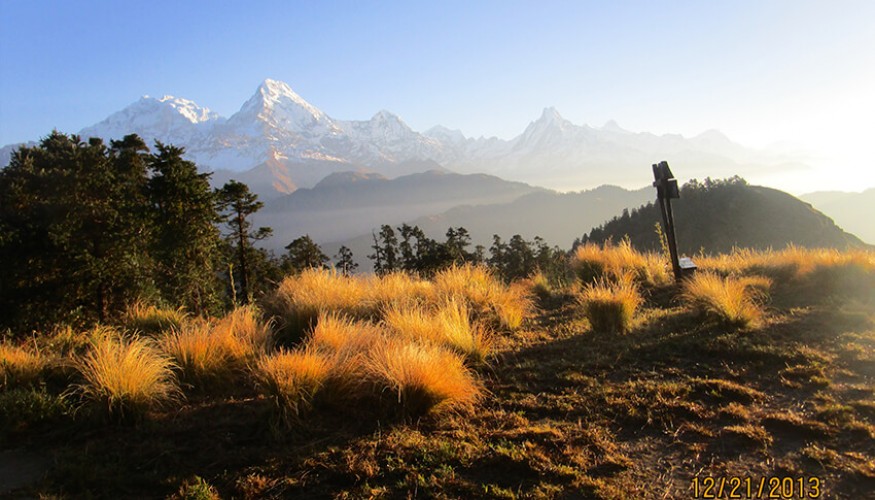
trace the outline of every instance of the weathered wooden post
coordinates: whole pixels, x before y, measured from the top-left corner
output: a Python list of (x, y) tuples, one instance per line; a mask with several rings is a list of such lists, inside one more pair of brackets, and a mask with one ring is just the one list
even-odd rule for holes
[(652, 166), (655, 180), (653, 186), (657, 188), (657, 195), (663, 221), (664, 231), (667, 237), (672, 267), (675, 278), (677, 282), (681, 281), (682, 273), (679, 261), (675, 232), (674, 223), (670, 200), (673, 198), (680, 198), (678, 183), (674, 177), (666, 160)]

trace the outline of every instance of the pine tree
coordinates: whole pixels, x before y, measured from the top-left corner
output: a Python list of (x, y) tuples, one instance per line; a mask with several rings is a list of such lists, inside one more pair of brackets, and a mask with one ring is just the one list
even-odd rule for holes
[(129, 136), (107, 149), (101, 139), (93, 138), (84, 143), (78, 136), (68, 136), (54, 131), (34, 148), (23, 147), (14, 153), (8, 167), (0, 171), (0, 257), (3, 261), (0, 291), (0, 310), (8, 325), (45, 325), (59, 321), (105, 321), (119, 314), (133, 298), (144, 293), (150, 281), (151, 267), (147, 256), (148, 222), (142, 205), (146, 180), (145, 164), (146, 146), (137, 136)]
[(244, 302), (249, 302), (251, 298), (250, 279), (252, 275), (253, 242), (268, 238), (272, 233), (272, 229), (267, 227), (261, 227), (253, 232), (250, 216), (262, 208), (264, 204), (257, 200), (257, 195), (251, 192), (246, 184), (232, 180), (216, 191), (218, 207), (221, 214), (221, 220), (226, 223), (231, 232), (226, 237), (232, 244), (236, 256), (239, 272), (240, 295)]
[(334, 256), (336, 268), (341, 271), (342, 274), (348, 276), (352, 274), (359, 266), (353, 259), (353, 253), (347, 246), (341, 246), (338, 251), (338, 253)]
[(322, 251), (319, 245), (314, 242), (307, 234), (294, 240), (290, 244), (285, 247), (288, 252), (285, 257), (284, 268), (288, 271), (298, 273), (306, 269), (313, 268), (323, 268), (330, 260)]
[(399, 266), (398, 253), (398, 241), (394, 231), (390, 225), (382, 225), (378, 238), (376, 234), (372, 234), (374, 241), (373, 248), (375, 253), (368, 255), (368, 258), (374, 260), (374, 270), (378, 275), (385, 274), (398, 270)]
[(152, 243), (152, 254), (156, 261), (158, 287), (164, 298), (170, 303), (183, 305), (199, 313), (212, 308), (218, 304), (215, 264), (220, 240), (218, 229), (215, 225), (220, 219), (216, 206), (215, 197), (208, 183), (210, 174), (198, 173), (195, 163), (183, 159), (184, 149), (156, 141), (157, 154), (150, 158), (149, 168), (153, 174), (148, 183), (148, 190), (155, 233)]

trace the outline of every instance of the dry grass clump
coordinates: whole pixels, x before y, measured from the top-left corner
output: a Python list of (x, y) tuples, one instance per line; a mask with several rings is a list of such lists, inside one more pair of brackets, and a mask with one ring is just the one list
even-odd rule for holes
[(75, 367), (85, 381), (74, 388), (83, 398), (103, 407), (110, 417), (122, 419), (141, 416), (147, 410), (176, 398), (179, 391), (173, 371), (174, 363), (160, 351), (151, 340), (138, 337), (126, 338), (113, 331), (107, 331), (96, 339), (88, 352), (83, 356), (75, 361)]
[(393, 398), (393, 402), (406, 417), (416, 417), (431, 413), (438, 413), (469, 408), (481, 397), (481, 389), (471, 371), (467, 368), (459, 355), (437, 346), (398, 339), (390, 339), (373, 348), (369, 353), (366, 368), (377, 386), (396, 395), (397, 399)]
[(280, 422), (288, 426), (298, 419), (313, 407), (315, 399), (324, 393), (328, 393), (332, 382), (336, 383), (337, 375), (338, 358), (312, 349), (301, 349), (292, 351), (283, 350), (259, 359), (252, 370), (259, 387), (263, 393), (273, 400)]
[(215, 323), (213, 330), (214, 334), (222, 339), (223, 346), (230, 354), (232, 358), (244, 360), (266, 352), (272, 347), (272, 334), (269, 322), (262, 320), (261, 313), (255, 305), (246, 305), (237, 307)]
[(394, 307), (387, 310), (384, 316), (384, 323), (388, 329), (402, 338), (444, 346), (463, 355), (468, 359), (477, 362), (484, 362), (489, 354), (490, 342), (486, 330), (481, 323), (473, 321), (466, 302), (451, 298), (434, 312), (429, 312), (420, 307), (408, 309)]
[(0, 345), (0, 389), (4, 390), (34, 385), (39, 381), (48, 365), (48, 359), (39, 352), (3, 341)]
[(173, 358), (181, 369), (185, 379), (199, 386), (228, 379), (233, 368), (231, 354), (224, 344), (222, 337), (215, 334), (210, 324), (206, 321), (192, 321), (181, 329), (171, 331), (160, 338), (159, 342), (162, 349)]
[(469, 264), (459, 265), (454, 265), (439, 272), (434, 276), (435, 293), (438, 300), (445, 300), (455, 297), (463, 299), (477, 311), (485, 311), (490, 308), (491, 299), (504, 287), (500, 281), (486, 267)]
[(622, 240), (618, 246), (609, 241), (602, 246), (591, 243), (584, 244), (577, 247), (571, 261), (572, 268), (583, 283), (591, 283), (600, 279), (605, 279), (609, 278), (617, 280), (631, 272), (635, 280), (639, 283), (651, 286), (658, 286), (667, 284), (672, 281), (664, 258), (658, 254), (652, 253), (641, 253), (632, 248), (631, 243), (627, 240)]
[(153, 305), (149, 305), (141, 301), (137, 301), (126, 311), (124, 323), (127, 328), (134, 331), (138, 331), (148, 335), (158, 334), (173, 329), (179, 330), (189, 317), (182, 307), (177, 309), (161, 308)]
[(316, 325), (307, 341), (307, 345), (317, 350), (347, 356), (352, 356), (365, 352), (375, 343), (382, 339), (384, 335), (380, 328), (368, 322), (357, 321), (336, 313), (321, 313)]
[(435, 292), (433, 284), (429, 281), (419, 279), (405, 272), (394, 272), (379, 276), (372, 276), (366, 279), (366, 284), (368, 295), (368, 301), (381, 311), (394, 306), (407, 308), (420, 306), (433, 301)]
[(577, 294), (577, 302), (581, 305), (584, 315), (589, 321), (593, 329), (601, 332), (624, 333), (631, 329), (636, 310), (643, 302), (637, 286), (628, 274), (616, 282), (612, 282), (602, 279), (587, 285)]
[(169, 331), (159, 339), (160, 347), (175, 359), (186, 380), (201, 386), (224, 381), (232, 377), (235, 370), (243, 368), (248, 362), (259, 355), (267, 352), (271, 342), (271, 335), (269, 325), (261, 320), (259, 311), (253, 306), (242, 306), (236, 308), (224, 317), (214, 322), (203, 320), (191, 320), (180, 329)]
[(700, 272), (684, 282), (682, 297), (702, 314), (726, 324), (741, 327), (755, 326), (762, 319), (763, 312), (757, 301), (763, 296), (759, 291), (748, 282), (731, 277), (722, 277), (714, 273)]
[(307, 269), (299, 274), (287, 277), (280, 283), (276, 292), (271, 300), (267, 301), (266, 307), (278, 320), (279, 326), (287, 337), (292, 341), (302, 338), (306, 332), (314, 327), (320, 313), (329, 312), (338, 312), (354, 318), (369, 318), (376, 315), (375, 305), (368, 300), (368, 289), (364, 280), (354, 277), (345, 276), (333, 269)]
[(521, 285), (506, 286), (485, 267), (468, 264), (459, 266), (455, 265), (436, 274), (434, 280), (435, 300), (438, 304), (452, 300), (464, 300), (476, 316), (493, 319), (496, 324), (504, 328), (513, 330), (520, 327), (524, 318), (533, 309), (527, 286)]
[(790, 245), (781, 251), (769, 250), (734, 249), (731, 253), (714, 256), (703, 256), (696, 259), (700, 269), (713, 272), (724, 276), (763, 275), (780, 282), (809, 282), (814, 285), (824, 288), (826, 292), (839, 291), (848, 287), (871, 287), (875, 282), (875, 252), (861, 250), (811, 249)]

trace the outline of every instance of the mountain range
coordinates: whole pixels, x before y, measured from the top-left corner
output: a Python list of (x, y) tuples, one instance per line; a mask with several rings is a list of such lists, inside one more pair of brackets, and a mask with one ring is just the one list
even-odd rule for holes
[[(188, 157), (206, 171), (213, 171), (216, 185), (232, 178), (245, 182), (264, 199), (290, 193), (299, 188), (311, 188), (329, 174), (345, 171), (376, 173), (390, 178), (434, 169), (436, 165), (460, 173), (486, 173), (510, 180), (562, 190), (589, 188), (604, 184), (642, 186), (648, 181), (650, 163), (670, 157), (673, 167), (691, 177), (743, 175), (770, 169), (788, 168), (788, 158), (744, 148), (714, 129), (689, 139), (677, 134), (659, 135), (626, 131), (613, 121), (601, 127), (574, 124), (563, 118), (555, 108), (548, 108), (519, 135), (511, 139), (465, 137), (460, 131), (437, 126), (423, 132), (414, 131), (398, 116), (383, 109), (368, 120), (337, 120), (300, 97), (284, 82), (266, 79), (235, 114), (226, 118), (190, 100), (171, 96), (145, 97), (78, 133), (84, 138), (95, 136), (110, 140), (135, 132), (150, 144), (155, 140), (185, 147)], [(15, 144), (0, 149), (0, 165), (5, 165)]]

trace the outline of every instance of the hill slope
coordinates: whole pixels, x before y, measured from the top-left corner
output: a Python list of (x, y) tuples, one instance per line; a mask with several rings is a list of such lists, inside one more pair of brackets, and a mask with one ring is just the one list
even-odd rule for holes
[(860, 193), (834, 192), (817, 192), (804, 195), (799, 198), (809, 203), (832, 219), (844, 229), (854, 234), (869, 244), (875, 244), (875, 225), (872, 221), (872, 215), (875, 211), (875, 187)]
[[(680, 199), (672, 202), (679, 252), (693, 254), (703, 250), (708, 253), (731, 251), (733, 247), (764, 248), (782, 248), (791, 243), (805, 247), (845, 248), (866, 246), (859, 238), (842, 230), (830, 219), (807, 204), (784, 192), (769, 188), (748, 185), (743, 180), (737, 178), (727, 181), (708, 182), (704, 184), (692, 182), (683, 187)], [(628, 214), (618, 217), (589, 233), (583, 240), (601, 243), (609, 239), (617, 241), (628, 235), (633, 245), (641, 249), (657, 250), (661, 247), (654, 226), (661, 219), (659, 209), (653, 202)]]
[(522, 183), (504, 181), (497, 177), (481, 174), (463, 175), (435, 170), (388, 179), (378, 174), (358, 172), (343, 172), (330, 175), (310, 189), (299, 189), (288, 195), (268, 201), (262, 211), (255, 215), (255, 224), (274, 228), (274, 237), (266, 244), (269, 248), (280, 249), (296, 238), (308, 233), (316, 242), (345, 240), (384, 224), (396, 224), (427, 215), (440, 213), (459, 205), (505, 203), (527, 194), (545, 191)]

